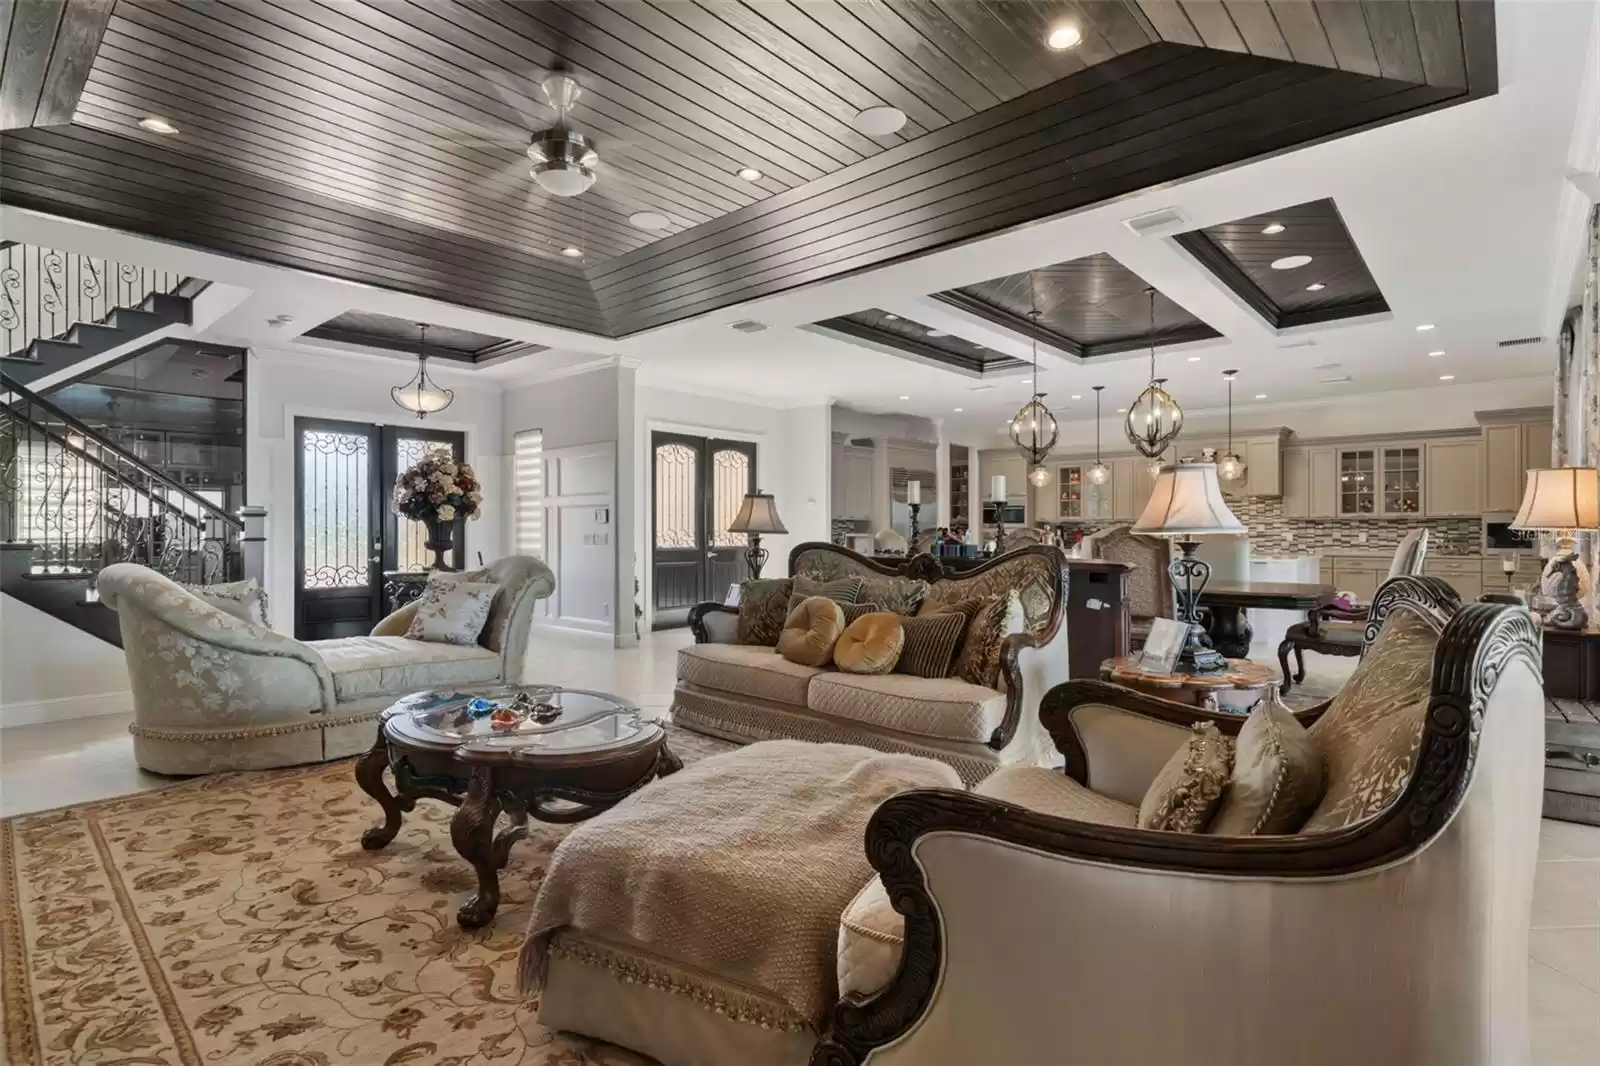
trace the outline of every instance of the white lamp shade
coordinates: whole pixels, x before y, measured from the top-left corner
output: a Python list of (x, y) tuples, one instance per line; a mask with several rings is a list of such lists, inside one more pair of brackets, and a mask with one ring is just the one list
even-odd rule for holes
[(1600, 527), (1600, 473), (1593, 467), (1528, 470), (1524, 496), (1519, 511), (1511, 525), (1512, 529), (1537, 531), (1592, 530)]
[(1147, 507), (1132, 528), (1132, 533), (1165, 536), (1240, 534), (1248, 532), (1227, 506), (1221, 492), (1216, 465), (1211, 463), (1182, 463), (1164, 467), (1157, 476)]

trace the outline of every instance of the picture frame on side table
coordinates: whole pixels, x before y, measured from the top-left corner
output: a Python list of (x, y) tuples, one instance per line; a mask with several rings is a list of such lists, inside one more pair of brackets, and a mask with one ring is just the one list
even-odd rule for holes
[(1150, 631), (1143, 648), (1139, 663), (1140, 669), (1150, 674), (1168, 675), (1172, 674), (1188, 635), (1189, 624), (1166, 618), (1157, 618), (1152, 621)]

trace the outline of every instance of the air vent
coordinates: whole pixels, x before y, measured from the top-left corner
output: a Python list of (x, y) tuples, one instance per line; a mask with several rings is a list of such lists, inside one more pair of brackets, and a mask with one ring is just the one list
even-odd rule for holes
[(1317, 365), (1313, 368), (1320, 371), (1337, 369), (1342, 366), (1342, 362), (1330, 362)]
[(1350, 383), (1353, 378), (1349, 375), (1332, 377), (1325, 377), (1320, 379), (1322, 384), (1341, 384)]
[(1537, 344), (1544, 341), (1543, 336), (1531, 336), (1525, 337), (1508, 339), (1497, 342), (1497, 348), (1509, 348)]
[(1300, 340), (1288, 341), (1277, 346), (1281, 350), (1315, 347), (1317, 342), (1313, 339), (1304, 339)]
[(744, 333), (756, 333), (764, 331), (769, 328), (766, 324), (751, 320), (741, 320), (732, 324), (730, 328), (736, 331)]
[(992, 384), (980, 384), (982, 385), (972, 386), (969, 391), (978, 392), (995, 390), (996, 386)]
[(1135, 234), (1142, 236), (1156, 236), (1176, 231), (1187, 226), (1190, 219), (1179, 209), (1172, 206), (1124, 220), (1123, 224)]

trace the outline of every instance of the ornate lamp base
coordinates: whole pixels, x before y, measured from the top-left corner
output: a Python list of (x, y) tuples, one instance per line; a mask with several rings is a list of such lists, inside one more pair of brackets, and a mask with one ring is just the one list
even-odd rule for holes
[(1562, 630), (1581, 630), (1588, 624), (1588, 615), (1581, 601), (1582, 580), (1577, 569), (1577, 553), (1572, 541), (1564, 538), (1557, 552), (1547, 563), (1541, 579), (1541, 591), (1547, 602), (1540, 613), (1545, 627)]
[(749, 534), (750, 542), (744, 554), (751, 579), (760, 579), (761, 571), (769, 556), (769, 552), (760, 546), (760, 534), (756, 533)]
[(1177, 621), (1190, 625), (1176, 668), (1182, 673), (1205, 674), (1218, 672), (1227, 668), (1227, 659), (1212, 647), (1201, 623), (1198, 601), (1210, 577), (1210, 564), (1193, 556), (1199, 544), (1191, 539), (1178, 542), (1183, 555), (1169, 566), (1175, 592)]
[(919, 521), (920, 504), (908, 504), (910, 512), (910, 535), (907, 555), (916, 554), (916, 543), (920, 534)]

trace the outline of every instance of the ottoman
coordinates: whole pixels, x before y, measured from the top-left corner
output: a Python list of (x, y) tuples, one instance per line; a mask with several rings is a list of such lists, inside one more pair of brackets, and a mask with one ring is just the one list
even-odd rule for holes
[(525, 995), (539, 994), (539, 1023), (622, 1045), (671, 1066), (804, 1066), (838, 994), (836, 954), (840, 915), (874, 875), (862, 849), (866, 823), (883, 799), (911, 788), (962, 788), (957, 772), (939, 761), (851, 746), (785, 740), (760, 743), (703, 761), (652, 784), (570, 834), (554, 852), (533, 911), (518, 970)]

